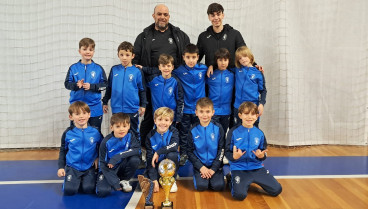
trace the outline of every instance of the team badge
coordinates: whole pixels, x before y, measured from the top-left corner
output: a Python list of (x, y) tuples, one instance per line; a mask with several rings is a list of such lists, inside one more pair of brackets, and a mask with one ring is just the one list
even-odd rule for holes
[(94, 79), (96, 75), (96, 72), (94, 71), (91, 72), (91, 77)]
[(199, 75), (199, 79), (202, 79), (202, 75), (203, 77), (202, 72), (199, 72), (198, 77)]
[(214, 141), (215, 139), (215, 134), (213, 133), (211, 133), (211, 140)]
[(229, 77), (225, 77), (225, 82), (228, 83), (229, 83)]
[(66, 179), (69, 183), (72, 179), (72, 175), (68, 175), (66, 178)]
[(173, 39), (171, 38), (168, 39), (169, 43), (169, 44), (173, 44)]
[(225, 41), (227, 38), (227, 34), (224, 34), (225, 35), (221, 38)]
[(94, 142), (94, 137), (90, 137), (90, 143), (93, 144)]
[(254, 79), (255, 78), (255, 74), (252, 74), (251, 77), (251, 79)]
[(131, 82), (132, 81), (134, 76), (132, 75), (134, 74), (129, 74), (129, 81)]
[(237, 175), (234, 179), (236, 184), (239, 184), (240, 182), (240, 177), (238, 176)]
[(259, 138), (257, 137), (255, 137), (254, 141), (255, 139), (255, 145), (258, 145), (259, 143)]
[(173, 89), (174, 88), (170, 87), (168, 89), (168, 94), (171, 95), (172, 95), (173, 91)]

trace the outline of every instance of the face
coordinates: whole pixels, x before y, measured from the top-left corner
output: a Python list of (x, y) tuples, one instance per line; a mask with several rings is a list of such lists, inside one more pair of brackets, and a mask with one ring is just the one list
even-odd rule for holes
[(124, 50), (120, 50), (118, 54), (119, 60), (120, 58), (121, 64), (125, 67), (133, 65), (131, 64), (134, 57), (134, 54), (132, 52)]
[(87, 61), (91, 61), (94, 54), (94, 48), (93, 48), (90, 46), (86, 47), (88, 46), (82, 46), (79, 50), (79, 54), (81, 55), (82, 59), (82, 60)]
[(188, 67), (192, 68), (196, 65), (199, 58), (199, 55), (196, 53), (186, 53), (183, 55), (183, 59)]
[(242, 56), (239, 60), (239, 62), (242, 66), (251, 67), (252, 66), (251, 61), (248, 57), (243, 56), (243, 58)]
[(229, 59), (223, 58), (219, 58), (221, 59), (217, 59), (217, 63), (219, 71), (220, 70), (226, 70), (227, 68), (229, 63)]
[(174, 66), (170, 63), (166, 64), (160, 64), (159, 67), (160, 72), (161, 70), (162, 75), (164, 78), (171, 77), (171, 74), (173, 70)]
[(157, 30), (164, 31), (167, 29), (169, 21), (170, 16), (169, 13), (169, 9), (164, 5), (159, 5), (157, 6), (156, 7), (154, 13), (152, 16), (154, 19), (155, 23), (155, 27)]
[(210, 106), (204, 107), (197, 106), (195, 111), (196, 115), (199, 119), (202, 125), (202, 123), (208, 124), (211, 120), (211, 119), (214, 114), (214, 109), (211, 107)]
[(169, 118), (171, 117), (165, 116), (161, 116), (157, 117), (154, 121), (157, 128), (157, 132), (161, 134), (166, 132), (169, 128), (173, 121)]
[(258, 115), (257, 114), (253, 114), (250, 112), (248, 113), (239, 113), (238, 115), (239, 117), (242, 121), (242, 125), (248, 128), (254, 127), (253, 126), (253, 125), (256, 121), (258, 117)]
[(114, 132), (114, 136), (117, 138), (123, 138), (128, 132), (130, 128), (130, 123), (117, 123), (113, 125), (109, 128)]
[(213, 27), (218, 27), (222, 26), (222, 21), (224, 17), (224, 14), (221, 12), (214, 12), (213, 14), (209, 14), (208, 17), (210, 21), (211, 22)]
[(74, 125), (78, 128), (87, 128), (88, 124), (88, 121), (90, 117), (90, 113), (84, 112), (82, 110), (78, 113), (74, 113), (71, 115), (69, 115), (69, 119), (74, 122)]

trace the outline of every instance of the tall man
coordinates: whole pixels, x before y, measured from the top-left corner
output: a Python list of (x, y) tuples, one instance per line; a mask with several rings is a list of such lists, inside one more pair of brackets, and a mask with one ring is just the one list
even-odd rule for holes
[[(169, 23), (170, 16), (168, 7), (163, 4), (158, 4), (154, 9), (152, 16), (154, 20), (154, 23), (144, 29), (137, 37), (134, 44), (134, 52), (135, 56), (132, 64), (137, 64), (146, 67), (154, 67), (158, 68), (158, 59), (161, 53), (165, 53), (171, 55), (174, 59), (176, 69), (183, 62), (182, 57), (185, 46), (191, 42), (187, 34), (176, 27)], [(147, 88), (147, 99), (149, 103), (146, 107), (146, 111), (142, 122), (140, 128), (141, 143), (144, 147), (144, 142), (149, 131), (152, 130), (154, 124), (151, 101), (151, 92)]]

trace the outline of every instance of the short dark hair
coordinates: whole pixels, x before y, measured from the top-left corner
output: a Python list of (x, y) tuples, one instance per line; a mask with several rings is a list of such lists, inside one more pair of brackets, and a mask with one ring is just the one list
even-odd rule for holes
[(129, 51), (133, 53), (133, 48), (134, 48), (132, 44), (129, 42), (125, 41), (123, 42), (118, 46), (118, 50), (117, 50), (119, 54), (120, 49), (121, 50)]
[(113, 126), (115, 124), (120, 124), (118, 123), (125, 124), (130, 124), (130, 118), (128, 114), (124, 113), (120, 113), (122, 112), (114, 114), (113, 114), (110, 120), (110, 125)]
[(162, 54), (159, 56), (158, 63), (159, 64), (166, 65), (170, 63), (174, 66), (174, 58), (170, 55), (166, 54)]
[(79, 49), (82, 47), (87, 47), (92, 46), (90, 47), (94, 49), (95, 47), (95, 43), (93, 39), (89, 38), (86, 37), (86, 38), (81, 39), (79, 43)]
[(225, 59), (230, 59), (230, 55), (229, 51), (225, 48), (222, 48), (218, 49), (215, 53), (215, 58), (216, 62), (217, 60), (222, 58)]
[(220, 12), (223, 13), (224, 11), (224, 9), (221, 4), (215, 3), (213, 3), (209, 5), (208, 8), (207, 13), (208, 15), (213, 14), (216, 12)]
[(199, 99), (196, 104), (196, 110), (199, 107), (203, 108), (208, 107), (212, 108), (213, 109), (214, 109), (214, 105), (212, 100), (210, 98), (206, 97), (203, 97)]
[(199, 50), (198, 47), (194, 44), (191, 43), (187, 45), (186, 46), (183, 52), (183, 55), (186, 53), (194, 54), (193, 53), (199, 54)]
[(76, 114), (84, 112), (90, 113), (91, 112), (89, 106), (85, 103), (81, 101), (77, 101), (73, 103), (69, 106), (68, 111), (71, 116), (73, 113)]

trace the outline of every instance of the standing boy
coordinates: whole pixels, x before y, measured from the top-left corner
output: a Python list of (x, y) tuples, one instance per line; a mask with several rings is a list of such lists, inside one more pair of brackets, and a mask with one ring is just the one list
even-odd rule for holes
[(86, 103), (79, 101), (77, 101), (69, 106), (69, 118), (75, 125), (66, 129), (62, 136), (58, 164), (59, 169), (57, 173), (58, 177), (64, 177), (63, 189), (64, 195), (75, 195), (80, 189), (85, 193), (94, 193), (95, 189), (96, 179), (95, 169), (97, 169), (98, 157), (98, 148), (102, 138), (100, 131), (92, 126), (88, 126), (88, 121), (90, 117), (91, 113), (90, 109)]
[(122, 42), (118, 48), (118, 56), (121, 62), (121, 64), (113, 66), (111, 69), (108, 80), (108, 86), (105, 95), (103, 99), (103, 109), (106, 114), (108, 110), (107, 104), (111, 97), (111, 103), (110, 103), (113, 114), (121, 112), (129, 115), (131, 128), (137, 139), (139, 139), (138, 125), (138, 121), (139, 117), (143, 115), (145, 111), (146, 99), (143, 73), (136, 67), (132, 65), (132, 61), (134, 57), (133, 50), (133, 45), (128, 42)]
[[(154, 182), (154, 193), (159, 191), (158, 177), (159, 179), (158, 169), (158, 165), (162, 160), (167, 158), (173, 161), (178, 169), (178, 159), (179, 155), (177, 150), (179, 141), (177, 129), (171, 125), (173, 121), (174, 117), (174, 111), (167, 107), (160, 107), (155, 111), (154, 116), (154, 121), (156, 128), (150, 132), (147, 136), (146, 142), (147, 156), (147, 168), (146, 166), (145, 176), (150, 179)], [(176, 181), (171, 188), (170, 192), (176, 192), (177, 188)]]
[(255, 183), (262, 187), (262, 189), (272, 196), (276, 196), (281, 193), (282, 188), (279, 182), (264, 168), (263, 163), (267, 156), (267, 143), (264, 134), (261, 130), (253, 126), (258, 117), (258, 109), (257, 105), (251, 102), (244, 102), (240, 105), (238, 114), (242, 122), (242, 123), (232, 128), (227, 135), (225, 154), (228, 159), (230, 164), (231, 178), (230, 186), (232, 195), (235, 199), (242, 200), (246, 198), (249, 187), (251, 183)]
[(195, 114), (195, 109), (196, 103), (199, 98), (205, 97), (205, 76), (207, 69), (206, 65), (201, 64), (197, 64), (199, 56), (197, 46), (193, 44), (188, 44), (184, 51), (183, 58), (185, 62), (185, 65), (182, 65), (178, 68), (173, 71), (173, 74), (178, 77), (182, 85), (184, 92), (184, 102), (183, 117), (180, 124), (179, 128), (180, 134), (180, 143), (179, 141), (181, 157), (180, 158), (180, 165), (184, 165), (188, 157), (186, 152), (187, 146), (187, 138), (188, 132), (192, 124), (198, 122), (198, 118)]
[(129, 181), (134, 175), (140, 163), (140, 143), (130, 129), (130, 119), (128, 114), (122, 113), (117, 113), (112, 116), (110, 122), (112, 132), (103, 139), (99, 151), (99, 157), (100, 173), (98, 177), (96, 192), (98, 196), (103, 197), (108, 195), (113, 189), (118, 191), (122, 190), (125, 192), (132, 192), (132, 187), (129, 183)]
[(107, 83), (106, 75), (104, 69), (100, 65), (95, 63), (92, 59), (95, 51), (95, 43), (92, 39), (88, 38), (83, 38), (79, 43), (79, 54), (82, 56), (80, 61), (70, 66), (64, 83), (66, 89), (71, 90), (70, 95), (70, 105), (76, 101), (82, 101), (86, 103), (89, 107), (91, 111), (91, 116), (88, 122), (92, 126), (94, 126), (101, 130), (101, 126), (103, 113), (101, 101), (101, 91), (105, 90)]
[(209, 98), (205, 97), (198, 100), (196, 106), (196, 114), (199, 119), (199, 123), (193, 125), (188, 134), (188, 153), (189, 159), (193, 165), (193, 178), (195, 189), (202, 191), (210, 188), (217, 191), (223, 190), (225, 185), (224, 181), (224, 177), (222, 169), (222, 160), (224, 153), (224, 132), (220, 124), (210, 121), (215, 112), (213, 103)]

